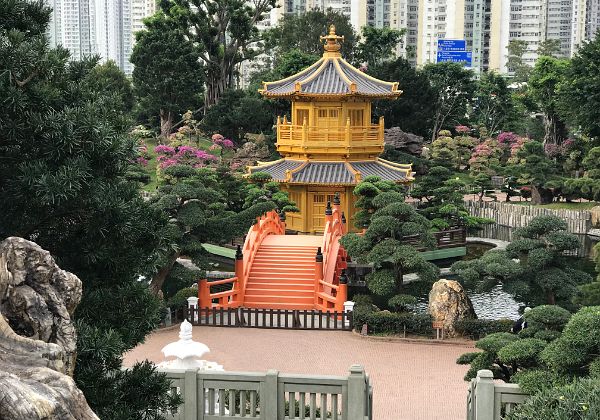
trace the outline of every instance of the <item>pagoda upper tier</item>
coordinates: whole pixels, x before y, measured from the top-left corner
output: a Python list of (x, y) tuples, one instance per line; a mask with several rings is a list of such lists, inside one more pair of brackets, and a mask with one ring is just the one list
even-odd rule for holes
[(367, 97), (371, 99), (380, 98), (395, 98), (403, 92), (398, 89), (398, 82), (388, 82), (377, 79), (352, 66), (342, 58), (340, 51), (341, 46), (339, 42), (343, 37), (335, 35), (335, 26), (331, 25), (329, 35), (320, 38), (326, 40), (323, 57), (314, 64), (298, 73), (284, 79), (272, 82), (263, 82), (263, 88), (258, 92), (267, 97), (307, 97), (311, 98), (328, 97)]
[(398, 89), (398, 83), (379, 80), (352, 66), (342, 58), (340, 51), (343, 37), (336, 35), (333, 24), (327, 35), (320, 38), (325, 41), (323, 57), (312, 65), (300, 72), (287, 78), (272, 82), (263, 82), (263, 88), (258, 91), (267, 98), (284, 98), (292, 100), (291, 119), (286, 116), (277, 118), (277, 149), (282, 156), (296, 159), (331, 160), (335, 161), (375, 159), (383, 150), (384, 122), (382, 117), (375, 124), (371, 120), (371, 101), (375, 99), (395, 99), (403, 92)]

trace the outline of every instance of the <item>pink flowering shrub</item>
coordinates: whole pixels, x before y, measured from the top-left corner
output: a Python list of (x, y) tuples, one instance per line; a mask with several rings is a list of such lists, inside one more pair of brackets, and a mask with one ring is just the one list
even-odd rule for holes
[(575, 143), (574, 139), (566, 139), (561, 145), (553, 144), (546, 144), (544, 147), (545, 154), (550, 158), (560, 158), (565, 156), (569, 154)]
[(497, 137), (498, 143), (503, 144), (511, 144), (515, 142), (517, 142), (520, 137), (517, 135), (511, 132), (501, 132)]
[(190, 146), (186, 145), (175, 147), (160, 145), (155, 148), (155, 152), (160, 155), (156, 158), (159, 163), (158, 168), (160, 169), (164, 169), (171, 166), (181, 164), (191, 166), (195, 168), (199, 168), (205, 166), (206, 164), (217, 160), (217, 157), (203, 150)]
[(471, 129), (467, 126), (461, 125), (459, 125), (455, 127), (455, 131), (460, 134), (466, 134), (471, 132)]

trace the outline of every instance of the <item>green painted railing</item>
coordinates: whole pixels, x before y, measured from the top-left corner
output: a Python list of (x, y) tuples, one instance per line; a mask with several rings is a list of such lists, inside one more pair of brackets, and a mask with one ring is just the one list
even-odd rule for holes
[(495, 383), (493, 379), (493, 373), (489, 370), (479, 370), (476, 378), (471, 380), (467, 398), (467, 420), (500, 420), (512, 411), (516, 405), (524, 402), (527, 396), (519, 387), (517, 384), (501, 383)]
[(271, 369), (265, 373), (241, 372), (198, 372), (194, 370), (162, 370), (172, 382), (172, 391), (180, 394), (184, 401), (176, 414), (166, 417), (175, 420), (217, 420), (237, 418), (268, 420), (372, 420), (372, 388), (362, 366), (352, 365), (348, 376), (321, 376), (290, 374), (283, 374)]

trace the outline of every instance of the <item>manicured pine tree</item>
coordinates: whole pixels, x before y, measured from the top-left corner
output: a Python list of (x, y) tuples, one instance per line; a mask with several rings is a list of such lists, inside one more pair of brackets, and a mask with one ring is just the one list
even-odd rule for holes
[(148, 271), (162, 239), (160, 233), (167, 220), (141, 199), (137, 185), (128, 181), (125, 175), (136, 155), (136, 143), (127, 137), (129, 122), (123, 116), (123, 104), (119, 102), (119, 91), (111, 91), (91, 82), (99, 72), (94, 59), (70, 63), (68, 51), (60, 47), (51, 50), (45, 35), (51, 12), (40, 2), (15, 0), (0, 3), (0, 95), (4, 100), (0, 112), (2, 135), (0, 142), (0, 213), (3, 217), (0, 226), (0, 239), (10, 236), (18, 236), (34, 241), (53, 255), (62, 269), (75, 273), (83, 282), (83, 298), (75, 313), (78, 335), (75, 379), (93, 410), (103, 419), (161, 418), (156, 414), (174, 407), (178, 400), (170, 396), (170, 382), (155, 372), (152, 364), (141, 364), (130, 370), (121, 370), (122, 354), (135, 346), (159, 323), (162, 314), (161, 305), (137, 279)]

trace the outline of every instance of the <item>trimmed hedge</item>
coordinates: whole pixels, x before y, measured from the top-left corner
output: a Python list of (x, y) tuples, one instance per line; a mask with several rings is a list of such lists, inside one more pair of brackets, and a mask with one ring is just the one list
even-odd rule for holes
[(514, 321), (507, 319), (496, 320), (478, 319), (467, 319), (456, 322), (454, 328), (461, 335), (469, 337), (475, 340), (477, 340), (491, 333), (504, 332), (510, 332), (511, 328), (513, 325)]
[(354, 327), (359, 331), (366, 322), (369, 334), (402, 334), (404, 331), (404, 327), (406, 327), (406, 332), (421, 335), (430, 335), (433, 333), (431, 316), (427, 314), (403, 313), (393, 313), (386, 311), (373, 312), (367, 311), (355, 310), (353, 314), (354, 320)]

